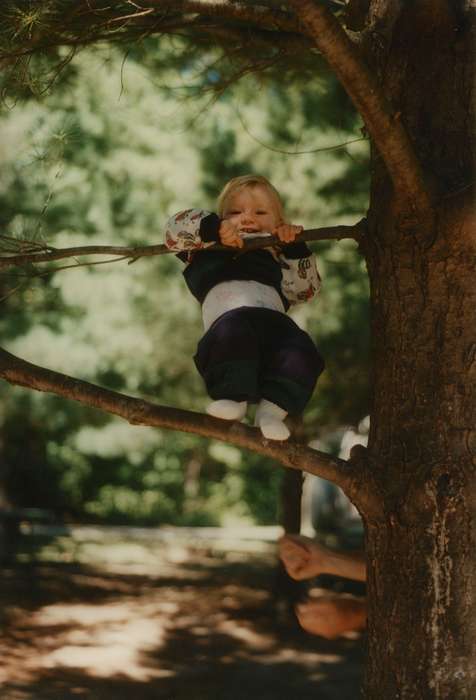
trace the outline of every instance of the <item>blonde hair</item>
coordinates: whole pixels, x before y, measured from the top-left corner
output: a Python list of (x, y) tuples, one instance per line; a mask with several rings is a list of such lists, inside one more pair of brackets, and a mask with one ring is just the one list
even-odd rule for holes
[(246, 188), (254, 188), (259, 187), (265, 190), (274, 203), (279, 219), (284, 222), (285, 221), (283, 204), (280, 195), (274, 186), (263, 176), (250, 174), (234, 178), (227, 183), (221, 192), (217, 200), (218, 216), (223, 217), (227, 205), (231, 197), (240, 190)]

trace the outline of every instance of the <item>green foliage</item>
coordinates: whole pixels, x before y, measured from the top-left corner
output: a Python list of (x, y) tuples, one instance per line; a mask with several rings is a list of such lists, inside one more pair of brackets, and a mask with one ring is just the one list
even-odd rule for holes
[(242, 465), (243, 482), (242, 497), (247, 506), (254, 521), (264, 525), (276, 524), (279, 520), (280, 492), (283, 475), (283, 470), (277, 470), (275, 464), (269, 459), (261, 458), (256, 454), (247, 455)]
[[(186, 206), (214, 207), (215, 198), (227, 178), (253, 170), (269, 177), (282, 192), (289, 219), (309, 227), (356, 221), (366, 208), (366, 179), (361, 175), (366, 159), (366, 142), (359, 141), (339, 150), (318, 150), (360, 137), (359, 125), (335, 84), (323, 78), (308, 90), (284, 89), (282, 81), (266, 93), (254, 82), (242, 82), (210, 106), (208, 94), (196, 95), (200, 81), (222, 80), (224, 75), (204, 72), (190, 53), (187, 63), (147, 42), (147, 53), (135, 46), (124, 65), (120, 51), (97, 49), (82, 53), (71, 65), (63, 85), (39, 102), (19, 103), (2, 117), (2, 129), (7, 137), (0, 151), (0, 206), (2, 229), (17, 237), (56, 245), (160, 243), (166, 217)], [(189, 435), (129, 426), (114, 418), (50, 396), (4, 386), (0, 387), (2, 454), (6, 467), (5, 483), (10, 499), (18, 505), (48, 507), (76, 518), (93, 518), (111, 522), (207, 524), (240, 520), (275, 523), (281, 472), (265, 459)], [(2, 296), (23, 285), (4, 301), (0, 329), (10, 350), (33, 362), (162, 404), (202, 410), (207, 396), (191, 360), (201, 331), (199, 308), (187, 292), (181, 274), (181, 264), (172, 256), (142, 259), (130, 266), (123, 263), (79, 268), (33, 279), (4, 276), (0, 281)], [(309, 433), (315, 438), (342, 424), (357, 422), (366, 413), (368, 385), (367, 280), (361, 260), (352, 242), (314, 244), (324, 281), (320, 302), (296, 308), (295, 319), (310, 331), (326, 358), (327, 367), (305, 417)], [(157, 67), (162, 85), (171, 84), (180, 69), (182, 86), (199, 72), (194, 100), (177, 98), (175, 89), (157, 89)]]
[(317, 389), (305, 420), (310, 424), (315, 423), (331, 430), (343, 425), (357, 425), (370, 408), (369, 383), (369, 353), (370, 333), (369, 326), (368, 285), (364, 262), (357, 254), (354, 243), (342, 242), (338, 245), (328, 244), (321, 246), (323, 286), (318, 312), (309, 322), (309, 333), (318, 339), (318, 344), (326, 363), (326, 369), (319, 381)]
[[(144, 7), (125, 0), (111, 3), (100, 0), (92, 4), (85, 0), (72, 3), (67, 0), (3, 0), (0, 16), (0, 60), (3, 64), (0, 86), (4, 99), (15, 99), (29, 96), (41, 97), (53, 86), (68, 84), (74, 73), (74, 56), (85, 47), (108, 45), (125, 45), (132, 58), (148, 67), (153, 75), (171, 67), (187, 76), (189, 93), (208, 88), (220, 95), (231, 83), (251, 73), (279, 81), (285, 76), (288, 82), (311, 79), (318, 70), (323, 70), (323, 62), (318, 52), (310, 49), (310, 42), (304, 38), (290, 8), (280, 2), (267, 0), (268, 10), (263, 6), (256, 12), (247, 12), (245, 17), (241, 16), (243, 10), (254, 8), (255, 4), (244, 1), (233, 6), (212, 7), (205, 4), (188, 7), (170, 0)], [(331, 9), (342, 9), (341, 5), (328, 1)]]
[(111, 484), (107, 484), (99, 488), (96, 500), (85, 503), (85, 514), (112, 524), (121, 524), (125, 523), (139, 525), (157, 524), (163, 522), (175, 522), (176, 502), (158, 489), (148, 490), (140, 490), (127, 486), (115, 486)]

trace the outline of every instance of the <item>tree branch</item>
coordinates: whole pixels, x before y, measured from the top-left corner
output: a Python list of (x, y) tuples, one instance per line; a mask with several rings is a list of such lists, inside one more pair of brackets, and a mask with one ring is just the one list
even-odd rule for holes
[[(112, 41), (135, 41), (144, 37), (160, 34), (175, 34), (189, 30), (195, 34), (221, 28), (242, 32), (243, 40), (258, 32), (262, 41), (273, 43), (289, 40), (297, 49), (296, 42), (300, 41), (304, 48), (308, 49), (308, 40), (299, 27), (293, 14), (264, 4), (250, 5), (230, 1), (216, 2), (193, 0), (145, 0), (134, 4), (136, 11), (131, 13), (131, 4), (124, 2), (118, 2), (97, 8), (92, 0), (84, 0), (74, 3), (73, 9), (66, 14), (63, 3), (54, 0), (43, 5), (38, 1), (38, 9), (29, 14), (22, 12), (21, 3), (16, 16), (13, 2), (8, 18), (15, 37), (8, 49), (0, 51), (0, 58), (9, 58), (23, 56), (59, 46), (83, 46), (103, 40)], [(22, 19), (26, 14), (28, 23), (22, 25)], [(8, 28), (9, 24), (6, 20), (4, 27)]]
[(398, 115), (387, 102), (378, 83), (361, 58), (358, 52), (335, 17), (327, 8), (313, 0), (290, 0), (290, 4), (295, 10), (303, 25), (340, 80), (362, 117), (386, 165), (396, 191), (403, 199), (412, 203), (415, 213), (427, 213), (431, 208), (430, 197), (425, 184), (422, 171), (412, 145)]
[[(267, 30), (276, 30), (289, 33), (301, 34), (299, 24), (293, 15), (278, 8), (273, 8), (260, 3), (255, 3), (248, 5), (238, 3), (227, 0), (214, 1), (204, 0), (183, 0), (179, 3), (170, 0), (169, 5), (174, 6), (181, 5), (180, 10), (185, 13), (195, 13), (211, 17), (229, 20), (238, 20), (248, 26), (255, 26)], [(148, 4), (158, 4), (157, 0), (148, 0)], [(159, 0), (161, 6), (164, 0)]]
[(175, 408), (161, 406), (95, 385), (30, 363), (0, 348), (0, 377), (11, 384), (57, 395), (123, 418), (131, 424), (178, 430), (226, 442), (272, 458), (285, 466), (319, 476), (338, 484), (358, 505), (359, 501), (359, 485), (361, 475), (351, 463), (312, 449), (291, 439), (285, 442), (267, 441), (257, 428), (252, 428), (239, 423), (222, 420), (203, 414)]
[[(28, 244), (35, 247), (34, 252), (18, 253), (12, 252), (16, 240), (9, 237), (5, 237), (4, 243), (0, 235), (0, 250), (8, 248), (8, 254), (0, 254), (0, 270), (12, 267), (49, 262), (69, 258), (88, 255), (116, 255), (123, 259), (128, 259), (133, 262), (139, 258), (174, 253), (164, 245), (136, 246), (111, 246), (103, 245), (79, 246), (61, 249), (56, 249), (45, 245), (42, 250), (37, 250), (39, 244), (32, 242)], [(352, 239), (359, 242), (364, 232), (365, 226), (365, 219), (352, 226), (339, 226), (311, 229), (304, 231), (296, 237), (296, 241), (314, 241)], [(239, 251), (244, 252), (274, 245), (283, 245), (276, 237), (271, 235), (266, 238), (260, 237), (246, 240), (244, 248)], [(220, 245), (215, 245), (207, 250), (230, 250), (230, 248)], [(19, 246), (24, 245), (25, 241), (18, 241)]]

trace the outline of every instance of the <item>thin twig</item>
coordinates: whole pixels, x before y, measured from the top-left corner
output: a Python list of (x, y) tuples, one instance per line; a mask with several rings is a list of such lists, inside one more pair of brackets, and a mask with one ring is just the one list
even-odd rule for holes
[[(95, 246), (80, 246), (62, 249), (56, 249), (39, 253), (33, 253), (10, 255), (0, 255), (0, 270), (15, 266), (19, 267), (27, 265), (54, 261), (78, 256), (97, 255), (114, 255), (119, 257), (101, 263), (111, 262), (119, 260), (131, 259), (135, 260), (142, 257), (148, 257), (179, 252), (171, 251), (166, 245), (140, 246), (136, 247), (99, 245)], [(364, 219), (353, 226), (339, 226), (310, 229), (304, 231), (296, 237), (296, 242), (302, 241), (307, 242), (327, 240), (334, 240), (351, 239), (359, 242), (364, 228)], [(274, 246), (282, 247), (283, 245), (277, 237), (270, 235), (266, 237), (248, 238), (242, 251), (243, 252)], [(216, 244), (206, 250), (230, 250), (229, 247)], [(100, 263), (81, 263), (81, 265), (96, 264)], [(66, 269), (71, 266), (66, 266), (58, 269)]]
[(0, 298), (0, 303), (5, 301), (14, 294), (20, 290), (18, 289), (20, 289), (25, 286), (27, 281), (25, 279), (7, 293)]
[(357, 142), (368, 141), (367, 137), (361, 137), (330, 146), (298, 151), (299, 150), (291, 151), (286, 151), (272, 146), (262, 141), (250, 132), (238, 109), (236, 109), (235, 112), (243, 128), (249, 137), (262, 146), (269, 150), (280, 154), (293, 156), (337, 150)]

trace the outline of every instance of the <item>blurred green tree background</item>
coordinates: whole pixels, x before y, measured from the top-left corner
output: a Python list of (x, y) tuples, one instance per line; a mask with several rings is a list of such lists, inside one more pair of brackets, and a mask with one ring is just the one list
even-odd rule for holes
[[(309, 227), (355, 223), (366, 210), (368, 143), (361, 135), (361, 124), (334, 78), (326, 73), (310, 87), (296, 82), (285, 88), (279, 77), (243, 79), (218, 95), (212, 88), (221, 79), (212, 59), (180, 58), (149, 41), (147, 51), (131, 50), (127, 56), (118, 49), (97, 47), (78, 54), (52, 92), (20, 99), (12, 108), (5, 104), (0, 117), (0, 214), (2, 234), (62, 246), (89, 244), (150, 244), (162, 242), (165, 219), (182, 208), (197, 206), (213, 209), (216, 196), (228, 178), (254, 171), (268, 177), (282, 193), (290, 221)], [(264, 458), (187, 434), (131, 426), (118, 419), (61, 399), (5, 385), (0, 386), (0, 451), (3, 500), (11, 505), (47, 508), (68, 519), (137, 524), (229, 524), (235, 522), (276, 523), (281, 471)], [(31, 269), (9, 271), (0, 278), (3, 311), (0, 326), (6, 348), (32, 362), (162, 404), (203, 411), (207, 396), (191, 359), (201, 332), (200, 309), (187, 291), (181, 275), (182, 265), (171, 255), (77, 268), (39, 276)], [(337, 429), (358, 423), (368, 410), (368, 285), (365, 267), (353, 241), (313, 243), (324, 284), (319, 301), (295, 309), (294, 318), (312, 334), (328, 365), (305, 416), (306, 435), (330, 445)]]

